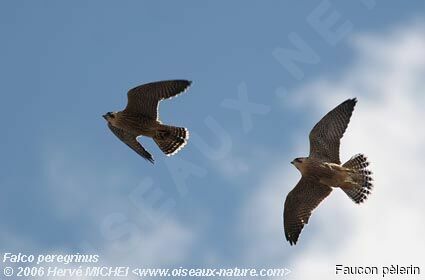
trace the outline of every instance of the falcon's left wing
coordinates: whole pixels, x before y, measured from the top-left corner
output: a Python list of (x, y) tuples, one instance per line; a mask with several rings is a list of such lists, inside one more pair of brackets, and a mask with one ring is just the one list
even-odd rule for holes
[(137, 140), (135, 136), (127, 132), (108, 123), (108, 126), (113, 133), (123, 142), (141, 156), (145, 159), (149, 161), (153, 164), (154, 160), (151, 154), (147, 151), (144, 148)]
[(160, 101), (177, 95), (183, 92), (191, 85), (191, 81), (185, 80), (169, 80), (163, 81), (154, 82), (138, 86), (128, 91), (128, 103), (125, 109), (125, 111), (144, 115), (145, 117), (149, 117), (153, 119), (158, 119), (158, 106)]
[(309, 137), (310, 141), (310, 156), (335, 163), (340, 164), (339, 150), (340, 148), (340, 141), (348, 125), (348, 124), (357, 101), (355, 98), (347, 100), (329, 112), (316, 124), (310, 133)]

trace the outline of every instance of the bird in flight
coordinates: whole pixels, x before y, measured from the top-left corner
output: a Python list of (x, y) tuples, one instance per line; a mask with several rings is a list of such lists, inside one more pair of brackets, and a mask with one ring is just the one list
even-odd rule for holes
[(357, 100), (356, 98), (347, 100), (326, 114), (314, 127), (310, 133), (309, 137), (310, 143), (310, 153), (308, 157), (295, 158), (291, 163), (300, 171), (302, 177), (296, 186), (287, 195), (284, 207), (284, 229), (286, 238), (290, 245), (295, 245), (304, 226), (308, 222), (312, 212), (331, 192), (333, 188), (340, 188), (357, 204), (363, 203), (371, 192), (372, 186), (372, 180), (371, 176), (372, 172), (367, 169), (369, 163), (364, 155), (360, 154), (355, 155), (345, 163), (341, 165), (339, 153), (340, 147), (340, 141), (348, 125)]
[(107, 124), (111, 131), (123, 142), (145, 159), (154, 164), (153, 156), (137, 141), (137, 137), (142, 136), (146, 136), (152, 138), (162, 151), (168, 156), (173, 155), (185, 146), (189, 137), (189, 133), (187, 129), (183, 127), (178, 127), (162, 124), (159, 118), (158, 111), (159, 101), (173, 97), (185, 91), (191, 85), (191, 81), (183, 80), (169, 80), (154, 82), (138, 86), (128, 91), (127, 95), (128, 101), (126, 108), (118, 112), (109, 112), (102, 116), (107, 122)]

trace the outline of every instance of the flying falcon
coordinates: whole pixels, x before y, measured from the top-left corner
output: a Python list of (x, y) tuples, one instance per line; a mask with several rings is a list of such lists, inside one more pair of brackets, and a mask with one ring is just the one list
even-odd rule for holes
[(178, 127), (161, 124), (158, 114), (159, 101), (173, 97), (185, 91), (191, 85), (191, 81), (183, 80), (169, 80), (150, 83), (139, 86), (129, 90), (127, 94), (128, 100), (127, 106), (123, 111), (106, 113), (103, 117), (107, 122), (109, 128), (118, 138), (146, 160), (154, 163), (153, 157), (137, 140), (137, 136), (144, 136), (151, 137), (159, 147), (167, 156), (174, 155), (186, 144), (189, 137), (189, 133), (187, 129), (183, 127)]
[(309, 157), (299, 158), (294, 159), (291, 163), (301, 172), (302, 177), (294, 189), (290, 191), (286, 198), (284, 209), (284, 227), (286, 239), (289, 241), (290, 245), (295, 245), (304, 226), (308, 222), (312, 212), (331, 192), (333, 188), (341, 188), (355, 203), (359, 204), (366, 200), (372, 189), (372, 180), (371, 176), (372, 172), (367, 169), (369, 163), (364, 155), (360, 154), (354, 156), (345, 163), (341, 165), (339, 154), (340, 145), (340, 141), (348, 125), (357, 100), (355, 98), (347, 100), (335, 108), (323, 117), (314, 127), (310, 133), (309, 137), (310, 143), (310, 153)]

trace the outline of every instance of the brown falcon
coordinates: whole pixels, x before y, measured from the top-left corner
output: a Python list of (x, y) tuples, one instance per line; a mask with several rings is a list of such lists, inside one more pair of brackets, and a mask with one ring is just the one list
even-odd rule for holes
[(309, 137), (310, 143), (310, 157), (298, 158), (291, 162), (301, 173), (302, 177), (294, 189), (290, 191), (286, 198), (284, 209), (284, 228), (286, 238), (292, 246), (297, 243), (300, 234), (305, 224), (307, 224), (312, 212), (331, 192), (333, 188), (340, 188), (357, 204), (362, 203), (370, 193), (372, 188), (372, 182), (371, 173), (367, 168), (369, 163), (364, 155), (360, 154), (354, 156), (348, 161), (341, 165), (339, 154), (340, 145), (340, 141), (348, 125), (357, 100), (355, 98), (347, 100), (335, 108), (323, 117), (314, 127), (310, 133)]
[(178, 127), (161, 124), (158, 114), (158, 107), (161, 100), (173, 97), (185, 91), (191, 85), (191, 81), (183, 80), (170, 80), (166, 81), (162, 81), (145, 84), (134, 88), (128, 91), (128, 102), (126, 107), (123, 111), (115, 112), (109, 112), (103, 116), (107, 122), (110, 129), (119, 139), (141, 156), (152, 163), (154, 163), (153, 157), (137, 140), (137, 136), (144, 136), (151, 137), (159, 147), (167, 156), (174, 155), (186, 144), (189, 137), (189, 133), (187, 129), (183, 127)]

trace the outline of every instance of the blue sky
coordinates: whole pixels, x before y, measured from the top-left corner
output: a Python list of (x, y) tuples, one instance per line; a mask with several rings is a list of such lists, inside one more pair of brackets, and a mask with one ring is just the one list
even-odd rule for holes
[[(391, 30), (405, 29), (424, 16), (425, 1), (353, 1), (346, 3), (322, 1), (270, 1), (266, 2), (223, 1), (0, 1), (0, 66), (3, 118), (0, 172), (0, 216), (4, 230), (0, 237), (2, 251), (73, 252), (94, 250), (102, 255), (104, 261), (116, 262), (133, 247), (149, 253), (137, 262), (160, 266), (175, 265), (265, 265), (262, 261), (247, 259), (247, 248), (275, 246), (280, 253), (263, 253), (269, 265), (295, 265), (298, 257), (312, 250), (309, 245), (320, 241), (326, 247), (333, 244), (331, 239), (318, 240), (314, 232), (321, 226), (313, 220), (301, 237), (302, 245), (291, 249), (284, 239), (281, 217), (284, 198), (297, 181), (298, 172), (288, 163), (295, 157), (308, 154), (307, 134), (316, 121), (328, 110), (344, 100), (347, 86), (342, 80), (358, 65), (363, 65), (368, 53), (364, 38), (382, 38), (393, 44)], [(161, 103), (160, 114), (163, 122), (187, 127), (191, 132), (189, 144), (173, 158), (166, 158), (150, 139), (140, 139), (157, 160), (154, 166), (144, 161), (111, 134), (101, 116), (104, 112), (119, 110), (125, 106), (127, 89), (143, 83), (165, 79), (188, 79), (194, 82), (185, 95)], [(330, 45), (306, 19), (318, 6), (329, 3), (340, 15), (339, 24), (348, 20), (353, 28), (336, 45)], [(300, 65), (305, 75), (302, 79), (295, 79), (273, 54), (277, 48), (294, 49), (289, 34), (300, 36), (318, 55), (320, 62)], [(257, 209), (258, 203), (246, 206), (277, 173), (283, 177), (274, 196), (281, 203), (269, 207), (270, 212)], [(241, 92), (262, 109), (262, 113), (252, 115), (252, 127), (244, 127), (239, 111), (230, 109), (223, 105), (229, 99), (236, 100)], [(323, 86), (323, 78), (327, 86), (333, 83), (340, 85), (341, 95), (323, 96), (324, 101), (303, 92)], [(270, 215), (277, 226), (270, 240), (250, 235), (251, 228), (257, 230)], [(145, 186), (146, 180), (152, 180), (152, 190), (160, 193), (161, 199), (150, 208), (148, 199), (135, 195)], [(175, 204), (170, 211), (160, 210), (165, 201)], [(317, 107), (311, 107), (311, 100), (315, 100)], [(220, 127), (212, 130), (208, 123)], [(298, 102), (294, 96), (305, 96)], [(345, 211), (358, 211), (353, 206)], [(246, 213), (252, 211), (252, 220)], [(288, 92), (281, 94), (283, 86)]]

